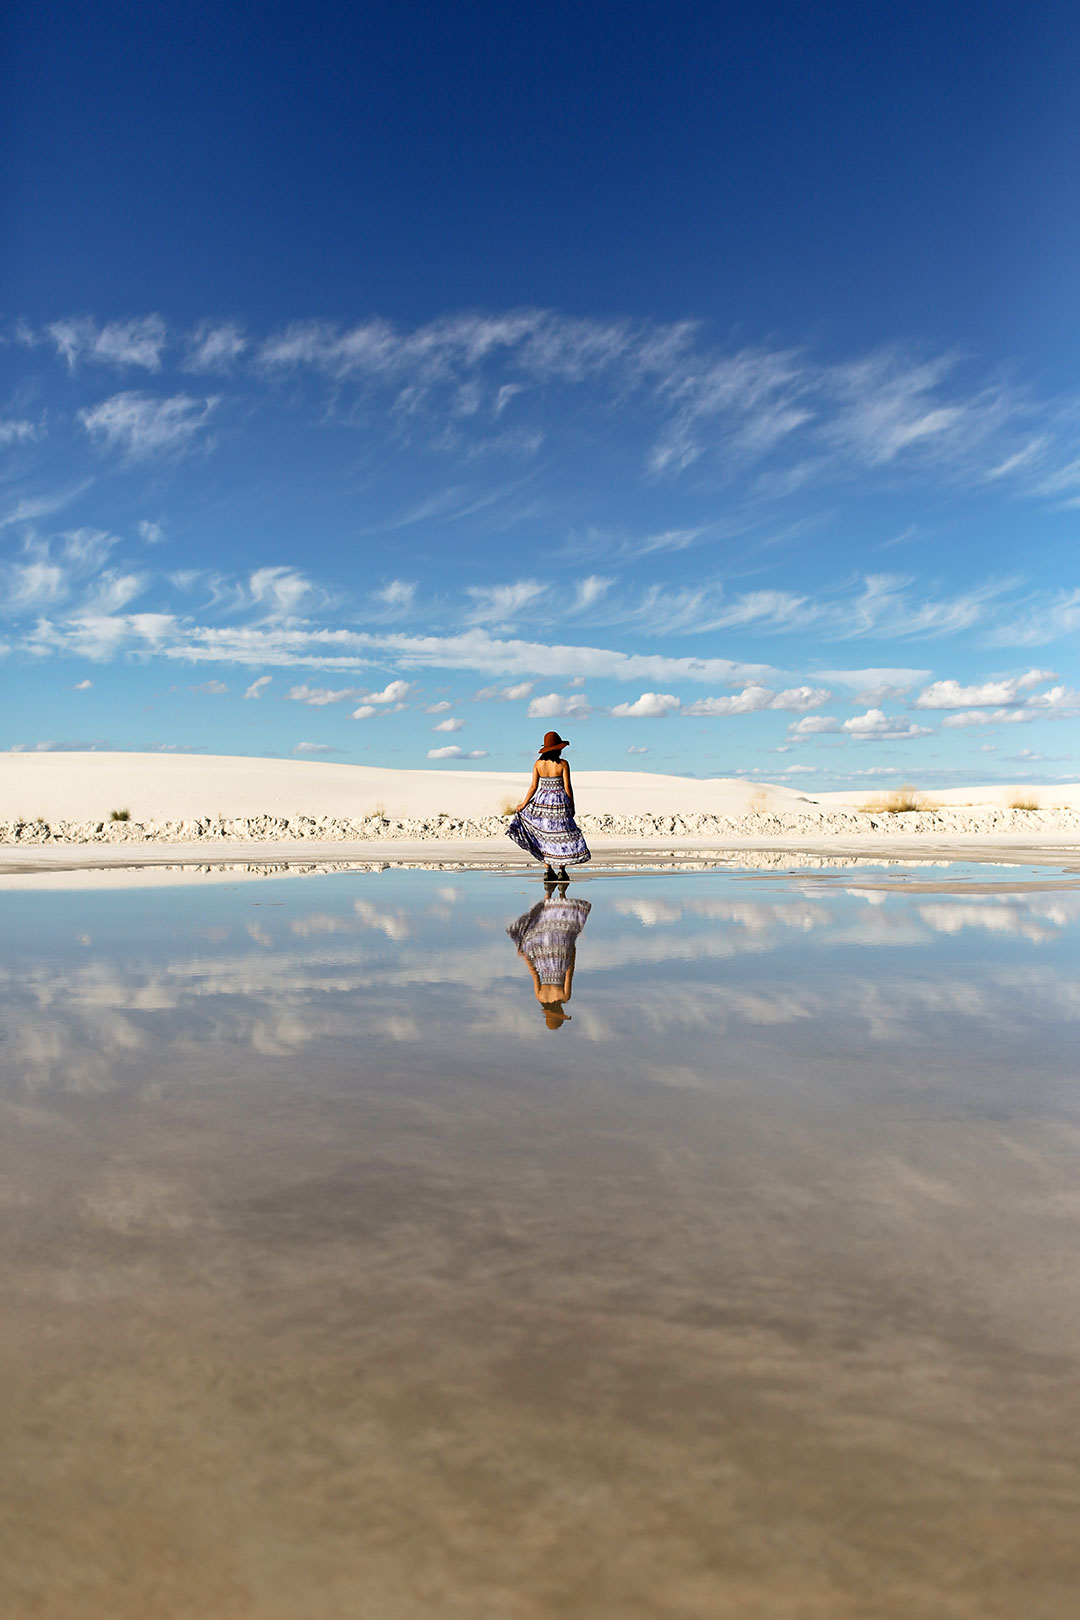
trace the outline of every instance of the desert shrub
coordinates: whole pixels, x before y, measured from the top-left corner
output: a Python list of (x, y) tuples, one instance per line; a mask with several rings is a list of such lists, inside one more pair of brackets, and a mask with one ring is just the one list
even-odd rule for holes
[(904, 785), (868, 801), (859, 808), (864, 812), (899, 814), (932, 810), (938, 808), (933, 802), (929, 801), (911, 785)]
[(1036, 811), (1040, 809), (1040, 802), (1034, 795), (1019, 793), (1009, 800), (1009, 808), (1026, 811)]
[(509, 797), (504, 797), (500, 805), (499, 815), (508, 816), (514, 814), (516, 810), (516, 803), (514, 799)]
[(110, 811), (110, 822), (126, 822), (130, 820), (130, 810), (125, 808), (123, 809), (114, 809)]

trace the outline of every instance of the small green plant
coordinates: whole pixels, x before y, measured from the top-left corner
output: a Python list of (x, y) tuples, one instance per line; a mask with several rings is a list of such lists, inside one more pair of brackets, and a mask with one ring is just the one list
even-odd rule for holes
[(128, 822), (131, 818), (129, 809), (114, 809), (110, 811), (110, 822)]
[(1009, 800), (1009, 808), (1026, 811), (1038, 811), (1041, 807), (1039, 801), (1036, 797), (1028, 794), (1019, 793)]

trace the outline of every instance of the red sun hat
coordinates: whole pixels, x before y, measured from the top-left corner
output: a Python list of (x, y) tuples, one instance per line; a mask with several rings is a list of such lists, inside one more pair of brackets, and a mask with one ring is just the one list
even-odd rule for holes
[(541, 749), (537, 752), (541, 753), (564, 748), (570, 746), (569, 741), (561, 738), (557, 732), (553, 731), (549, 731), (545, 736)]

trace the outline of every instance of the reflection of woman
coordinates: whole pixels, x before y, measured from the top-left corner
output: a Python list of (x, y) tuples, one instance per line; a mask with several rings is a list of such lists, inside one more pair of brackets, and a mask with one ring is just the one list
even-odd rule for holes
[(574, 818), (574, 798), (569, 766), (560, 753), (570, 744), (552, 730), (546, 734), (533, 773), (528, 793), (516, 810), (507, 829), (509, 837), (535, 859), (545, 861), (544, 881), (567, 881), (566, 864), (584, 864), (591, 859), (590, 851)]
[(535, 994), (543, 1010), (547, 1028), (557, 1029), (572, 1016), (564, 1011), (564, 1003), (571, 998), (577, 939), (585, 924), (591, 907), (589, 902), (568, 898), (565, 885), (561, 885), (506, 929), (527, 964), (533, 979)]

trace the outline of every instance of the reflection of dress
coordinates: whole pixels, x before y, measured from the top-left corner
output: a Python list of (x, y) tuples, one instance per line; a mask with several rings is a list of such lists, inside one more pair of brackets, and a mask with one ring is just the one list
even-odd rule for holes
[(576, 941), (586, 922), (591, 906), (588, 901), (549, 895), (507, 928), (507, 933), (535, 969), (541, 984), (562, 985), (568, 970), (573, 964)]
[(564, 865), (585, 863), (591, 859), (591, 853), (570, 809), (569, 799), (559, 777), (541, 777), (535, 792), (524, 809), (515, 814), (507, 828), (508, 836), (532, 857)]

